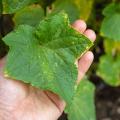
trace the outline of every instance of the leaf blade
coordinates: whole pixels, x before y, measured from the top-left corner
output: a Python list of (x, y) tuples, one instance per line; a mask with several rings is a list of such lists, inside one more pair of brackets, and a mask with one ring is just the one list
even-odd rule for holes
[(120, 75), (119, 77), (120, 73), (119, 69), (120, 67), (120, 60), (119, 62), (120, 58), (119, 54), (114, 58), (115, 57), (111, 56), (111, 54), (107, 54), (103, 56), (100, 58), (100, 63), (98, 67), (97, 74), (107, 83), (112, 86), (119, 86), (120, 84)]
[[(5, 43), (10, 46), (10, 50), (7, 59), (7, 63), (5, 69), (5, 74), (10, 77), (14, 79), (20, 80), (30, 84), (33, 86), (43, 89), (49, 90), (55, 93), (56, 93), (64, 99), (67, 103), (69, 105), (74, 94), (76, 81), (77, 77), (77, 68), (74, 63), (76, 59), (80, 55), (81, 55), (92, 46), (92, 42), (71, 27), (70, 26), (67, 15), (64, 13), (60, 13), (53, 16), (50, 16), (41, 21), (39, 26), (36, 28), (26, 25), (19, 26), (17, 30), (7, 35), (4, 39)], [(54, 45), (56, 41), (56, 45), (54, 47)]]
[[(111, 39), (115, 41), (120, 41), (120, 3), (117, 4), (113, 3), (109, 5), (104, 9), (103, 13), (105, 16), (104, 20), (103, 20), (100, 32), (101, 32), (101, 35), (107, 38)], [(111, 15), (112, 13), (112, 17)]]
[[(96, 120), (95, 111), (94, 100), (94, 96), (95, 88), (93, 84), (92, 86), (92, 82), (91, 84), (85, 77), (80, 83), (81, 84), (79, 84), (74, 97), (72, 103), (68, 109), (69, 113), (68, 111), (68, 116), (69, 120), (74, 120), (72, 119), (77, 120)], [(88, 108), (89, 106), (89, 110)]]

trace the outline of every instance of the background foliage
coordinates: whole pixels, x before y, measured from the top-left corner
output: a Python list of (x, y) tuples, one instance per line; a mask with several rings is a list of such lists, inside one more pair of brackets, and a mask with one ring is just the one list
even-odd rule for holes
[(68, 13), (68, 14), (70, 18), (71, 24), (77, 19), (82, 19), (86, 21), (88, 25), (88, 27), (93, 29), (96, 31), (97, 35), (97, 40), (93, 49), (95, 55), (95, 59), (93, 64), (87, 75), (89, 80), (94, 83), (94, 78), (97, 77), (102, 81), (103, 81), (107, 84), (115, 87), (120, 86), (120, 1), (118, 0), (1, 0), (0, 3), (0, 58), (1, 58), (6, 55), (9, 49), (2, 40), (3, 37), (19, 25), (23, 24), (27, 24), (33, 26), (37, 26), (40, 20), (41, 20), (47, 15), (51, 13), (55, 13), (60, 11), (63, 10)]

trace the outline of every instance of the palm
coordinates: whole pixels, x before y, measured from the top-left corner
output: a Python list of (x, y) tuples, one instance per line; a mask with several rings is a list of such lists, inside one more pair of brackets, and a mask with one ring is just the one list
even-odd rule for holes
[[(9, 114), (10, 112), (9, 119), (10, 120), (16, 119), (19, 120), (19, 119), (26, 120), (56, 120), (61, 114), (59, 108), (57, 108), (56, 104), (53, 103), (56, 101), (52, 101), (49, 94), (53, 94), (51, 93), (45, 92), (41, 90), (39, 90), (23, 83), (17, 81), (5, 79), (2, 75), (0, 77), (0, 104), (1, 102), (5, 110), (7, 111), (3, 114)], [(1, 75), (2, 74), (2, 70), (1, 69), (0, 73)], [(56, 113), (56, 116), (52, 115), (52, 114)], [(55, 96), (57, 100), (57, 96), (54, 95)], [(6, 117), (8, 116), (3, 116)], [(59, 103), (59, 100), (58, 101)]]

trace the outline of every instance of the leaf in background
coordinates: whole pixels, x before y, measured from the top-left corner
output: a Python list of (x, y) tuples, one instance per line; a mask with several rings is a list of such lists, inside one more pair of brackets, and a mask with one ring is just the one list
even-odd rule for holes
[(77, 19), (81, 18), (82, 19), (86, 21), (89, 17), (92, 9), (92, 7), (94, 0), (56, 0), (56, 2), (54, 2), (54, 7), (53, 5), (54, 9), (53, 7), (53, 12), (57, 12), (63, 10), (68, 13), (69, 17), (70, 17), (70, 21), (73, 22)]
[(108, 17), (112, 15), (117, 13), (120, 14), (120, 10), (119, 12), (120, 8), (120, 4), (118, 3), (114, 4), (116, 3), (112, 3), (110, 4), (103, 10), (103, 14), (104, 16), (108, 16)]
[(119, 52), (120, 54), (120, 41), (115, 41), (107, 39), (105, 39), (104, 42), (104, 48), (106, 53), (110, 53), (111, 54), (112, 52), (112, 55), (116, 54), (116, 52)]
[(39, 0), (3, 0), (4, 10), (5, 13), (14, 13), (22, 8), (24, 8), (26, 6), (36, 2), (37, 1)]
[(96, 120), (95, 111), (94, 94), (95, 88), (93, 84), (88, 81), (88, 80), (85, 79), (81, 80), (80, 84), (79, 84), (74, 97), (72, 102), (68, 109), (68, 116), (69, 120)]
[(76, 4), (78, 7), (80, 11), (80, 19), (84, 19), (83, 20), (87, 21), (90, 16), (93, 6), (94, 0), (76, 0)]
[(7, 59), (7, 63), (5, 69), (5, 75), (13, 79), (20, 80), (42, 89), (50, 90), (62, 97), (67, 103), (68, 105), (71, 103), (75, 88), (77, 77), (77, 68), (75, 64), (74, 64), (76, 59), (92, 46), (92, 42), (87, 38), (76, 31), (70, 26), (67, 15), (64, 13), (60, 13), (53, 16), (50, 16), (41, 21), (38, 27), (36, 28), (27, 25), (21, 26), (13, 32), (7, 35), (4, 39), (5, 43), (10, 47), (10, 50)]
[(44, 18), (44, 10), (40, 7), (42, 6), (36, 5), (33, 5), (26, 7), (23, 9), (22, 9), (16, 13), (13, 19), (16, 26), (23, 24), (34, 26), (38, 25), (40, 21)]
[(102, 23), (101, 30), (101, 35), (108, 38), (113, 40), (116, 41), (120, 41), (120, 3), (115, 3), (117, 4), (113, 3), (109, 5), (104, 9), (103, 13), (105, 16), (105, 17)]
[(120, 84), (120, 55), (114, 57), (113, 58), (111, 54), (107, 54), (109, 55), (105, 55), (100, 58), (100, 62), (98, 67), (97, 74), (107, 83), (113, 86), (119, 86)]

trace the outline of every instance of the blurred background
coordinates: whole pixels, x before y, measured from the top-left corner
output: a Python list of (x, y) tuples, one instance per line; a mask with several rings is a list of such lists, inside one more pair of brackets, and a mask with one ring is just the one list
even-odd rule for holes
[[(3, 37), (17, 26), (21, 24), (28, 24), (32, 26), (36, 26), (39, 22), (41, 20), (48, 14), (55, 12), (59, 12), (59, 11), (63, 10), (69, 14), (71, 24), (77, 19), (82, 19), (86, 21), (88, 25), (88, 28), (95, 30), (95, 31), (97, 35), (97, 39), (94, 46), (91, 50), (94, 52), (95, 58), (93, 63), (90, 69), (87, 74), (89, 81), (90, 81), (96, 86), (95, 95), (95, 105), (97, 120), (120, 120), (120, 0), (27, 0), (30, 2), (25, 2), (24, 4), (20, 4), (20, 0), (13, 1), (9, 0), (0, 0), (0, 58), (1, 58), (7, 54), (9, 48), (3, 43), (2, 38)], [(63, 114), (59, 120), (67, 120), (67, 115)]]

